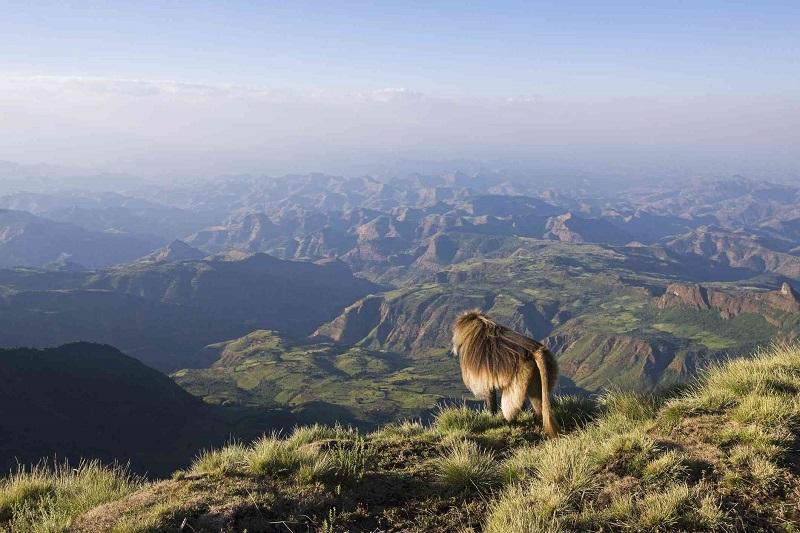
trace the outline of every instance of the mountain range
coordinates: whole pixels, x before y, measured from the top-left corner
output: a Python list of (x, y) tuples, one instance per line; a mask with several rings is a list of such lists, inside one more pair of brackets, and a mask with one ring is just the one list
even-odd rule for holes
[[(0, 346), (44, 348), (80, 341), (108, 344), (164, 374), (210, 409), (241, 413), (280, 413), (286, 423), (338, 421), (366, 428), (400, 418), (428, 417), (436, 406), (470, 398), (461, 383), (456, 361), (448, 355), (451, 322), (464, 309), (480, 308), (516, 330), (545, 342), (558, 357), (562, 375), (558, 386), (561, 393), (595, 394), (611, 387), (653, 392), (690, 380), (702, 367), (777, 341), (791, 341), (800, 336), (800, 311), (795, 290), (800, 284), (800, 187), (740, 178), (636, 187), (606, 194), (572, 188), (541, 190), (493, 175), (456, 175), (410, 176), (386, 180), (315, 175), (273, 178), (242, 177), (118, 192), (15, 193), (0, 200)], [(239, 426), (223, 417), (210, 439)], [(56, 449), (45, 441), (33, 450)]]

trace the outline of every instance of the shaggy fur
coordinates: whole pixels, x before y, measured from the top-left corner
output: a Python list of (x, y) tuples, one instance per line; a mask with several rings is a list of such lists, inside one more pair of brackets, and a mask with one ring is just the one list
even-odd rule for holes
[(537, 414), (542, 416), (544, 428), (549, 437), (556, 437), (559, 431), (559, 426), (552, 416), (549, 395), (557, 380), (558, 370), (555, 358), (542, 344), (497, 323), (478, 311), (469, 311), (459, 316), (453, 327), (453, 351), (459, 358), (464, 384), (477, 396), (486, 399), (494, 411), (494, 390), (501, 390), (501, 409), (506, 420), (512, 421), (521, 409), (527, 396)]

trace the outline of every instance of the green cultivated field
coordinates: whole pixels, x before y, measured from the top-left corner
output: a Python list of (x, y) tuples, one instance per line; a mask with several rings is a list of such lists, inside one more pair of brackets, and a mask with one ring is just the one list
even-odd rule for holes
[(257, 331), (241, 339), (217, 345), (221, 352), (234, 362), (205, 369), (180, 370), (172, 375), (173, 379), (190, 392), (210, 403), (263, 407), (287, 407), (304, 420), (313, 421), (338, 420), (364, 426), (368, 426), (394, 419), (420, 416), (430, 411), (443, 398), (460, 399), (465, 392), (456, 377), (460, 375), (456, 360), (444, 354), (413, 360), (394, 353), (369, 350), (358, 347), (346, 348), (330, 344), (296, 344), (281, 338), (272, 332)]

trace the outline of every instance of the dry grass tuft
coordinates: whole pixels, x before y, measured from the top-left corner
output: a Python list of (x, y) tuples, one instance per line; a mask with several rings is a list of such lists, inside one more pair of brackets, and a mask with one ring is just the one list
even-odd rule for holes
[(76, 517), (96, 506), (122, 498), (144, 485), (142, 480), (130, 475), (126, 469), (118, 466), (106, 467), (96, 461), (85, 461), (73, 468), (67, 463), (51, 468), (39, 465), (27, 470), (20, 469), (0, 483), (0, 526), (5, 521), (12, 532), (50, 533), (66, 531)]
[(435, 463), (439, 478), (447, 485), (458, 489), (487, 489), (499, 484), (501, 477), (497, 461), (492, 453), (480, 450), (476, 443), (469, 441), (463, 441), (452, 446), (448, 452), (437, 459)]

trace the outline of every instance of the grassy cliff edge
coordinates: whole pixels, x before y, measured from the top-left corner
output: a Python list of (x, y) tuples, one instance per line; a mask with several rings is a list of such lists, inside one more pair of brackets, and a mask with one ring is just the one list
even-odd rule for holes
[(545, 440), (539, 426), (527, 412), (514, 426), (467, 407), (443, 409), (429, 426), (409, 421), (390, 425), (368, 434), (339, 426), (302, 426), (289, 435), (267, 435), (251, 444), (236, 443), (202, 453), (188, 470), (175, 472), (172, 479), (149, 483), (127, 475), (123, 470), (86, 463), (74, 468), (20, 470), (0, 481), (0, 530), (21, 531), (443, 531), (527, 532), (532, 531), (651, 531), (800, 530), (800, 445), (800, 345), (781, 345), (707, 369), (693, 386), (659, 398), (611, 391), (596, 401), (578, 397), (560, 397), (556, 410), (566, 434), (557, 440)]

